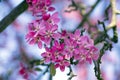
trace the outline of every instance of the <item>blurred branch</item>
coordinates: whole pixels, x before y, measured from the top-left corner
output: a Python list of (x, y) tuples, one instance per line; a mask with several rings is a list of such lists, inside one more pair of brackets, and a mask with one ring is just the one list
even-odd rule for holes
[(69, 73), (67, 75), (69, 76), (67, 80), (72, 80), (73, 77), (78, 76), (74, 74), (72, 70), (71, 66), (69, 66)]
[(76, 4), (74, 0), (71, 0), (72, 4), (68, 6), (68, 8), (73, 7), (74, 7), (74, 9), (66, 10), (65, 11), (65, 12), (69, 12), (76, 11), (78, 9), (78, 5)]
[(88, 13), (84, 15), (82, 20), (78, 26), (77, 29), (83, 26), (89, 16), (93, 11), (94, 10), (101, 0), (97, 0), (94, 5), (93, 5), (91, 9)]
[[(49, 73), (49, 69), (50, 65), (47, 65), (45, 71), (40, 74), (37, 78), (36, 80), (41, 80), (42, 76), (46, 74), (48, 71)], [(50, 73), (49, 77), (51, 75)]]
[(116, 14), (120, 14), (120, 11), (116, 9), (116, 0), (109, 0), (111, 1), (112, 13), (112, 17), (111, 22), (107, 27), (108, 30), (116, 26), (117, 21), (116, 16)]
[(120, 14), (120, 11), (118, 10), (116, 10), (116, 14)]
[[(115, 43), (119, 42), (118, 41), (118, 36), (116, 26), (117, 21), (116, 16), (116, 14), (120, 14), (120, 11), (116, 9), (116, 0), (111, 0), (112, 15), (111, 23), (105, 28), (105, 25), (103, 25), (104, 29), (104, 32), (101, 34), (105, 34), (103, 36), (98, 38), (95, 40), (95, 44), (99, 43), (103, 41), (104, 41), (104, 44), (101, 50), (100, 51), (99, 57), (97, 61), (94, 61), (94, 66), (95, 64), (94, 71), (95, 69), (95, 74), (98, 80), (103, 80), (102, 76), (101, 75), (100, 65), (101, 63), (101, 59), (104, 54), (106, 50), (111, 50), (112, 48), (112, 46), (111, 41)], [(109, 38), (109, 35), (108, 37), (107, 32), (109, 29), (113, 29), (113, 38)], [(104, 22), (101, 23), (104, 24)], [(102, 38), (103, 37), (105, 38)]]
[[(111, 38), (111, 42), (112, 41), (115, 43), (119, 42), (118, 41), (118, 36), (116, 26), (117, 21), (116, 16), (120, 11), (116, 9), (116, 0), (111, 0), (111, 4), (109, 5), (107, 9), (109, 9), (111, 6), (112, 10), (112, 16), (111, 23), (107, 26), (106, 27), (106, 31), (110, 30), (108, 29), (113, 29), (113, 38)], [(101, 34), (99, 35), (102, 35), (95, 40), (95, 44), (97, 44), (103, 41), (103, 39), (102, 39), (104, 35), (104, 32), (100, 32)], [(106, 13), (107, 20), (108, 18), (107, 14), (109, 14), (106, 10), (107, 15)]]
[(0, 33), (7, 28), (7, 26), (13, 22), (18, 16), (28, 8), (28, 6), (25, 0), (16, 7), (5, 17), (0, 21)]

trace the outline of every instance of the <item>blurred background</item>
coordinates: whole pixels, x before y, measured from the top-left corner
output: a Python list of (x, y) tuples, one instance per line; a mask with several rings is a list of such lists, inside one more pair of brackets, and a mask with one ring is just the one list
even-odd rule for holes
[[(28, 64), (30, 60), (34, 60), (41, 59), (41, 53), (44, 52), (44, 47), (43, 49), (39, 49), (36, 44), (32, 46), (27, 43), (25, 37), (27, 30), (28, 23), (30, 23), (34, 18), (31, 12), (26, 10), (26, 11), (17, 17), (17, 19), (12, 23), (1, 33), (0, 34), (0, 80), (25, 80), (19, 73), (20, 69), (24, 66), (21, 65), (28, 66), (30, 65)], [(65, 29), (69, 31), (73, 31), (79, 24), (82, 20), (82, 13), (88, 13), (91, 8), (91, 6), (98, 0), (74, 0), (85, 8), (85, 11), (81, 9), (79, 12), (79, 10), (75, 10), (70, 12), (66, 12), (72, 8), (68, 8), (68, 4), (69, 5), (72, 3), (68, 0), (54, 0), (54, 4), (53, 5), (59, 13), (59, 16), (61, 20), (59, 24), (59, 29)], [(102, 71), (102, 75), (104, 79), (105, 80), (120, 80), (120, 35), (120, 15), (117, 15), (117, 23), (118, 37), (119, 39), (117, 44), (113, 44), (113, 48), (112, 51), (106, 51), (106, 52), (102, 59), (101, 69)], [(110, 3), (110, 0), (100, 0), (99, 4), (98, 4), (89, 16), (89, 17), (86, 23), (82, 26), (89, 31), (94, 31), (98, 20), (103, 20), (105, 16), (104, 15), (104, 11)], [(72, 66), (73, 71), (77, 76), (72, 79), (73, 80), (96, 80), (95, 74), (94, 71), (94, 64), (92, 63), (91, 65), (89, 64), (80, 65), (76, 66)], [(7, 15), (11, 12), (12, 8), (13, 9), (20, 4), (23, 0), (0, 0), (0, 21)], [(30, 80), (49, 80), (49, 73), (45, 73), (43, 76), (43, 73), (46, 69), (48, 67), (44, 66), (36, 66), (38, 67), (43, 70), (41, 71), (28, 71), (28, 75), (30, 78)], [(67, 80), (68, 78), (67, 74), (69, 71), (69, 69), (67, 67), (64, 72), (61, 72), (58, 68), (56, 74), (53, 78), (53, 80)], [(120, 0), (115, 0), (117, 1), (117, 3), (116, 7), (120, 10)], [(112, 35), (112, 33), (110, 30), (109, 34)], [(109, 21), (105, 23), (107, 24), (111, 21)], [(110, 15), (111, 15), (111, 13), (107, 14)]]

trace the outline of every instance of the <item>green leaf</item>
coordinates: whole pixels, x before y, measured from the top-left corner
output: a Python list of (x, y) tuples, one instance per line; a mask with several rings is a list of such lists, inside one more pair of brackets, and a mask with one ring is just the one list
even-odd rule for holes
[(55, 76), (56, 72), (56, 70), (54, 64), (50, 64), (50, 72), (52, 76)]
[(40, 65), (44, 63), (44, 60), (33, 60), (29, 62), (31, 63), (29, 64), (36, 65)]
[(37, 67), (37, 68), (34, 69), (37, 71), (42, 71), (42, 69)]

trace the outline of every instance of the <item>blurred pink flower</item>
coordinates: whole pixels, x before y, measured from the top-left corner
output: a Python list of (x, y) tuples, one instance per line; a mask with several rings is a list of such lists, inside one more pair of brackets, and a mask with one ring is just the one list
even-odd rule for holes
[(25, 66), (23, 63), (20, 63), (19, 75), (20, 75), (26, 80), (30, 80), (29, 77), (31, 73), (36, 74), (32, 69), (29, 69), (26, 67)]

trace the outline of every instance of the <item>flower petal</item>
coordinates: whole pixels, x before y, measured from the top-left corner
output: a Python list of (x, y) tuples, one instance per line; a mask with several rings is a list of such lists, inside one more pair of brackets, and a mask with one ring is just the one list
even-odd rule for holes
[(42, 46), (42, 42), (40, 40), (38, 43), (38, 46), (41, 50)]
[(65, 66), (61, 65), (63, 66), (60, 66), (60, 70), (63, 72), (65, 70)]

